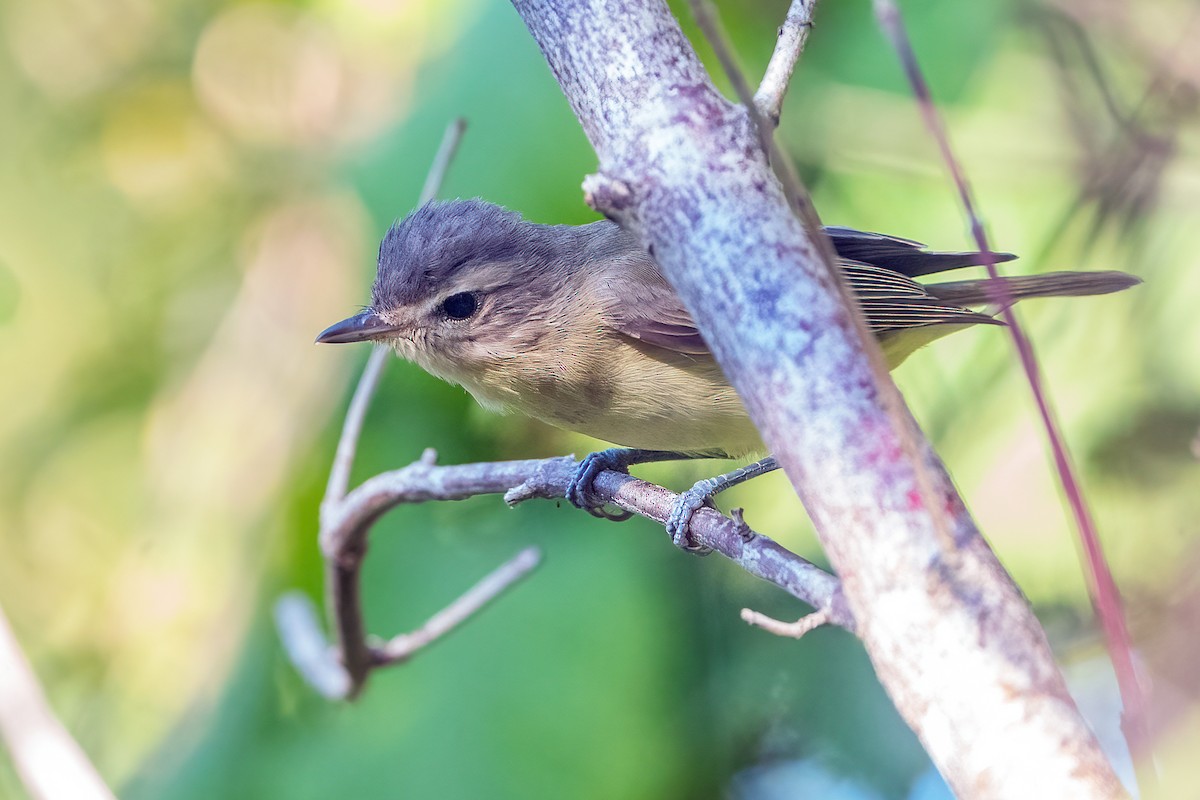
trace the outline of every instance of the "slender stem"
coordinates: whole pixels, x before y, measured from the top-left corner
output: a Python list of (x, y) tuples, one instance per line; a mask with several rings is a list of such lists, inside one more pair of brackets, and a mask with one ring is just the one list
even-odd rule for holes
[(349, 478), (366, 413), (378, 384), (390, 348), (384, 345), (374, 345), (366, 365), (357, 385), (346, 415), (334, 458), (321, 508), (322, 528), (325, 528), (325, 518), (332, 513), (336, 506), (345, 496), (348, 489)]
[(450, 165), (456, 155), (459, 146), (465, 133), (467, 124), (466, 119), (460, 117), (451, 121), (445, 131), (438, 150), (422, 188), (419, 198), (419, 204), (423, 205), (435, 199), (439, 193)]
[(753, 100), (761, 116), (773, 126), (778, 126), (783, 102), (797, 61), (805, 46), (812, 27), (816, 0), (793, 0), (783, 23), (779, 29), (776, 45)]
[[(345, 496), (349, 485), (349, 478), (364, 420), (384, 365), (388, 347), (376, 344), (357, 386), (345, 419), (321, 506), (322, 517), (330, 513), (333, 506)], [(447, 126), (437, 153), (428, 173), (420, 195), (419, 204), (423, 205), (436, 197), (466, 129), (466, 120), (458, 117)]]
[[(1081, 537), (1091, 598), (1101, 622), (1126, 712), (1124, 723), (1126, 737), (1135, 760), (1141, 764), (1150, 756), (1146, 698), (1137, 676), (1132, 653), (1132, 644), (1116, 584), (1105, 557), (1093, 516), (1084, 496), (1064, 438), (1047, 394), (1032, 346), (1013, 310), (1011, 294), (999, 275), (985, 231), (964, 172), (952, 149), (947, 132), (933, 102), (928, 85), (921, 71), (898, 9), (892, 0), (875, 0), (876, 16), (897, 53), (916, 97), (927, 126), (936, 140), (943, 160), (950, 172), (990, 279), (995, 301), (1000, 304), (1051, 448), (1057, 471)], [(1157, 781), (1150, 768), (1138, 771), (1143, 791), (1152, 792)]]
[[(361, 560), (365, 550), (365, 533), (354, 551), (335, 548), (332, 521), (339, 517), (339, 508), (347, 493), (350, 472), (366, 414), (387, 357), (387, 347), (376, 345), (356, 389), (343, 426), (320, 511), (321, 522), (320, 543), (326, 559), (326, 590), (335, 621), (340, 657), (349, 679), (346, 697), (352, 697), (361, 691), (372, 665), (372, 654), (367, 644), (359, 589)], [(421, 204), (431, 201), (439, 190), (465, 131), (465, 120), (458, 118), (448, 125), (423, 187), (420, 199)]]
[(541, 562), (541, 553), (538, 548), (530, 547), (523, 550), (482, 579), (453, 602), (431, 617), (424, 625), (412, 632), (394, 637), (376, 650), (376, 666), (396, 664), (408, 660), (414, 653), (438, 640), (476, 614), (514, 584), (529, 575)]

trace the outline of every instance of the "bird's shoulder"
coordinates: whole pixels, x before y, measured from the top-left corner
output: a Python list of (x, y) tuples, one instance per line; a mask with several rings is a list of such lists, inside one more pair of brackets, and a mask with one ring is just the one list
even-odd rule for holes
[(627, 235), (609, 240), (609, 249), (590, 260), (587, 279), (600, 302), (600, 314), (605, 325), (622, 335), (670, 352), (694, 356), (709, 357), (709, 351), (692, 317), (654, 259)]

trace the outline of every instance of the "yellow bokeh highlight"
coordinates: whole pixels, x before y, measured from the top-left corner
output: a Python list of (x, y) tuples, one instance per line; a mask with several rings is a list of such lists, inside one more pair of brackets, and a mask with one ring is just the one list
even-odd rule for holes
[(183, 208), (201, 199), (232, 177), (231, 155), (223, 138), (199, 111), (186, 84), (161, 82), (137, 87), (113, 105), (106, 119), (101, 141), (103, 162), (109, 179), (129, 200), (148, 210)]
[(98, 3), (87, 0), (14, 0), (5, 5), (3, 32), (8, 46), (26, 77), (51, 97), (61, 100), (77, 99), (106, 86), (146, 51), (159, 27), (160, 7), (152, 0), (106, 0)]

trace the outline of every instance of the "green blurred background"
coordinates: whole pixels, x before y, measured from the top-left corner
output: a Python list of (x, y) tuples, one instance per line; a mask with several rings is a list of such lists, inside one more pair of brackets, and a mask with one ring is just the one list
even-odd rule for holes
[[(321, 596), (315, 517), (340, 421), (366, 348), (316, 348), (312, 336), (366, 301), (377, 241), (390, 222), (410, 209), (447, 120), (464, 114), (471, 125), (443, 195), (487, 197), (545, 223), (590, 221), (578, 184), (596, 160), (517, 14), (502, 0), (312, 0), (292, 2), (5, 0), (0, 6), (0, 454), (0, 599), (61, 717), (123, 798), (613, 798), (938, 796), (919, 745), (891, 708), (853, 637), (830, 629), (793, 643), (744, 627), (737, 613), (745, 605), (787, 618), (804, 609), (719, 559), (684, 557), (646, 520), (615, 526), (546, 502), (507, 510), (496, 497), (399, 509), (377, 526), (365, 578), (369, 628), (382, 635), (410, 629), (524, 544), (542, 545), (547, 559), (536, 575), (463, 629), (402, 668), (379, 673), (356, 705), (326, 703), (301, 683), (282, 654), (269, 619), (273, 600), (292, 586)], [(1012, 271), (1117, 267), (1145, 277), (1146, 285), (1117, 296), (1031, 303), (1021, 307), (1096, 512), (1153, 687), (1159, 753), (1179, 797), (1197, 796), (1200, 524), (1200, 262), (1200, 132), (1195, 115), (1200, 63), (1194, 5), (1183, 1), (905, 2), (913, 37), (999, 247), (1023, 254)], [(1085, 708), (1113, 746), (1115, 701), (1066, 514), (1027, 392), (1003, 331), (975, 329), (937, 344), (906, 363), (896, 376), (1002, 558), (1038, 609)], [(796, 159), (825, 221), (921, 239), (943, 249), (970, 247), (954, 194), (865, 0), (826, 0), (785, 109), (780, 139)], [(479, 410), (463, 392), (393, 361), (369, 418), (355, 480), (408, 463), (432, 445), (445, 463), (585, 452), (597, 443)], [(780, 476), (769, 476), (729, 494), (722, 506), (745, 505), (751, 525), (811, 558), (821, 559), (806, 516)], [(787, 3), (726, 1), (719, 6), (748, 73), (761, 73)], [(681, 488), (724, 464), (648, 467), (643, 474)], [(24, 797), (5, 754), (0, 754), (0, 797)]]

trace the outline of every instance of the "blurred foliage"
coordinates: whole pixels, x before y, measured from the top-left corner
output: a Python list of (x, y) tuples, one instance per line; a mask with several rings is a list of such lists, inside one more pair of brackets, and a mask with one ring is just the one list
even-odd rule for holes
[[(853, 637), (824, 630), (797, 644), (744, 628), (736, 613), (743, 605), (790, 617), (802, 609), (719, 559), (684, 558), (647, 522), (610, 526), (548, 503), (506, 511), (496, 498), (404, 508), (378, 525), (365, 579), (370, 629), (384, 634), (412, 627), (525, 543), (541, 544), (548, 559), (533, 579), (406, 667), (379, 674), (357, 705), (331, 705), (312, 695), (285, 663), (268, 620), (272, 598), (296, 585), (319, 597), (322, 577), (314, 537), (318, 501), (353, 375), (366, 353), (309, 345), (314, 334), (367, 298), (375, 242), (391, 220), (409, 211), (447, 119), (466, 114), (472, 124), (444, 194), (487, 197), (547, 223), (591, 220), (578, 186), (596, 160), (536, 49), (508, 4), (486, 0), (308, 0), (296, 3), (3, 0), (0, 21), (0, 368), (8, 387), (0, 420), (0, 596), (59, 713), (123, 797), (769, 797), (768, 784), (803, 795), (805, 758), (881, 797), (936, 796), (920, 746), (890, 707)], [(1200, 193), (1195, 100), (1200, 73), (1190, 5), (1177, 1), (1057, 0), (1051, 5), (915, 0), (905, 4), (912, 34), (998, 244), (1027, 256), (1013, 269), (1123, 268), (1148, 281), (1124, 295), (1023, 306), (1163, 705), (1156, 718), (1164, 761), (1195, 788), (1197, 657), (1200, 382), (1196, 208)], [(1098, 649), (1074, 544), (1027, 394), (1002, 332), (972, 330), (914, 357), (896, 376), (1005, 562), (1034, 603), (1068, 665), (1091, 663)], [(969, 246), (952, 191), (866, 3), (825, 2), (784, 111), (781, 133), (828, 221), (918, 238), (947, 249)], [(406, 463), (433, 445), (447, 462), (582, 452), (596, 443), (478, 410), (465, 394), (399, 362), (389, 366), (355, 471), (358, 478)], [(780, 475), (732, 491), (723, 505), (745, 505), (752, 525), (819, 559), (806, 517)], [(725, 22), (751, 76), (766, 64), (786, 2), (723, 2)], [(1077, 683), (1102, 730), (1115, 702), (1107, 682)], [(692, 464), (648, 468), (644, 474), (682, 486), (716, 467)], [(0, 755), (0, 797), (23, 796), (9, 765)]]

